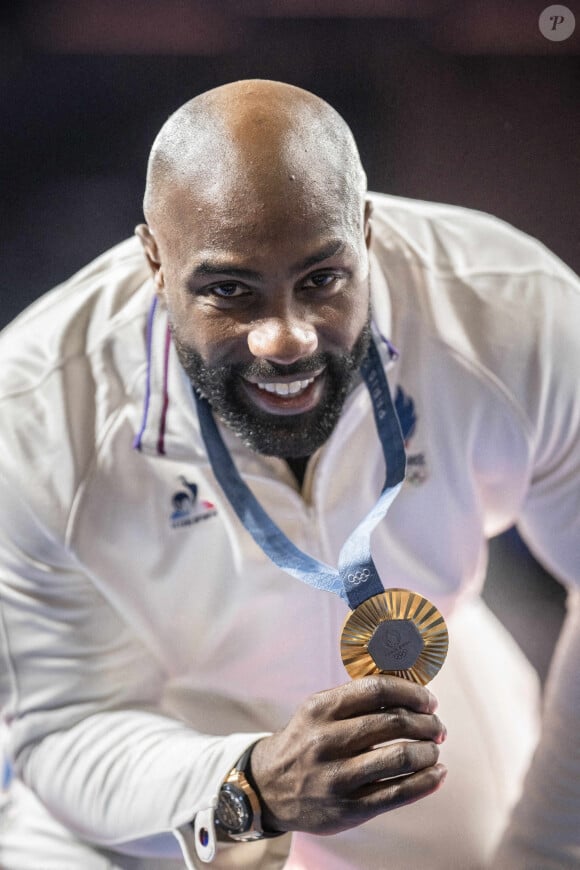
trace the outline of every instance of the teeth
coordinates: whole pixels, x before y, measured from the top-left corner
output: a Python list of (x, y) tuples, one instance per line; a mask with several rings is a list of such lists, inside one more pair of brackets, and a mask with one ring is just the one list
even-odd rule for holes
[(260, 389), (280, 396), (295, 395), (302, 391), (314, 381), (314, 377), (309, 379), (285, 383), (259, 383), (255, 385)]

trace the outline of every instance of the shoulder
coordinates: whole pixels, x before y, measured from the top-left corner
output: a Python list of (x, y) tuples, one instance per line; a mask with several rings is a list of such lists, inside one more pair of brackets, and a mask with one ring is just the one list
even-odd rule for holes
[(416, 200), (374, 193), (370, 193), (369, 198), (373, 205), (372, 220), (374, 236), (374, 249), (379, 256), (393, 249), (402, 250), (424, 268), (442, 277), (467, 279), (478, 276), (527, 275), (544, 275), (577, 285), (578, 279), (571, 270), (538, 240), (493, 215), (460, 206)]
[(452, 340), (454, 332), (492, 333), (495, 326), (502, 320), (520, 341), (534, 340), (551, 329), (556, 319), (564, 331), (575, 321), (580, 303), (580, 278), (542, 243), (496, 217), (461, 207), (373, 194), (373, 237), (372, 250), (387, 281), (394, 311), (400, 316), (416, 317), (424, 327), (442, 338)]
[(484, 383), (507, 401), (536, 433), (545, 423), (547, 409), (556, 394), (559, 398), (551, 419), (560, 423), (578, 413), (577, 371), (580, 367), (580, 344), (576, 338), (580, 319), (580, 279), (540, 242), (494, 216), (464, 208), (373, 194), (373, 252), (385, 277), (391, 305), (395, 344), (405, 353), (429, 360), (429, 372), (436, 378), (439, 362), (453, 360), (466, 374), (466, 382), (475, 378), (480, 387)]
[(152, 296), (146, 263), (137, 241), (129, 240), (108, 251), (60, 286), (49, 292), (22, 313), (0, 336), (0, 412), (3, 423), (0, 433), (0, 474), (4, 479), (2, 499), (9, 484), (34, 509), (46, 515), (47, 521), (55, 530), (69, 508), (100, 441), (115, 416), (124, 411), (145, 367), (145, 323)]
[(147, 268), (137, 240), (130, 239), (106, 252), (62, 284), (42, 296), (24, 311), (0, 333), (0, 400), (35, 385), (52, 371), (63, 366), (73, 357), (88, 354), (132, 313), (135, 292), (148, 280)]

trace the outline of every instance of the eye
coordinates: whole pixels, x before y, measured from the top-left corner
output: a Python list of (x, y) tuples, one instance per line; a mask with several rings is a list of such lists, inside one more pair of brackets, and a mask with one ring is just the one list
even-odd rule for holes
[(212, 286), (208, 291), (209, 294), (221, 299), (232, 299), (240, 297), (247, 294), (248, 291), (243, 286), (233, 282), (228, 282)]
[(302, 286), (305, 289), (332, 290), (341, 277), (335, 273), (325, 272), (323, 273), (316, 273), (309, 276), (305, 280)]

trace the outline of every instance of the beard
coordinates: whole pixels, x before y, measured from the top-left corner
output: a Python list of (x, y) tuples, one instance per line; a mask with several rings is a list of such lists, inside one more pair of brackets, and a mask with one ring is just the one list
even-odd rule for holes
[[(209, 402), (215, 414), (247, 447), (261, 454), (286, 458), (308, 457), (326, 441), (335, 427), (347, 396), (354, 382), (371, 340), (370, 314), (350, 353), (319, 353), (288, 366), (281, 366), (261, 359), (248, 364), (228, 364), (209, 367), (193, 347), (181, 341), (172, 327), (172, 336), (178, 358), (194, 389)], [(304, 377), (324, 367), (325, 383), (324, 392), (316, 407), (309, 411), (293, 415), (270, 414), (257, 407), (246, 394), (242, 385), (242, 378), (263, 379), (296, 374)]]

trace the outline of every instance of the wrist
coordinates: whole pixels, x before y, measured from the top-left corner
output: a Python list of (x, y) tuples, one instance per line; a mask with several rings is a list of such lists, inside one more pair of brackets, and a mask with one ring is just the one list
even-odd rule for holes
[(263, 807), (259, 791), (251, 769), (251, 758), (255, 743), (246, 750), (224, 780), (220, 789), (215, 815), (215, 826), (218, 837), (239, 842), (246, 842), (279, 836), (285, 832), (272, 829), (263, 819)]
[(259, 798), (261, 807), (262, 824), (266, 830), (287, 832), (272, 810), (276, 805), (277, 793), (275, 789), (276, 777), (271, 775), (271, 762), (272, 736), (260, 738), (253, 746), (250, 758), (249, 772), (253, 786)]
[(254, 752), (262, 741), (258, 741), (250, 747), (245, 770), (245, 774), (248, 782), (255, 793), (260, 806), (261, 822), (264, 833), (269, 836), (278, 836), (288, 832), (277, 829), (273, 823), (271, 815), (265, 802), (262, 795), (261, 790), (255, 779), (252, 763)]

